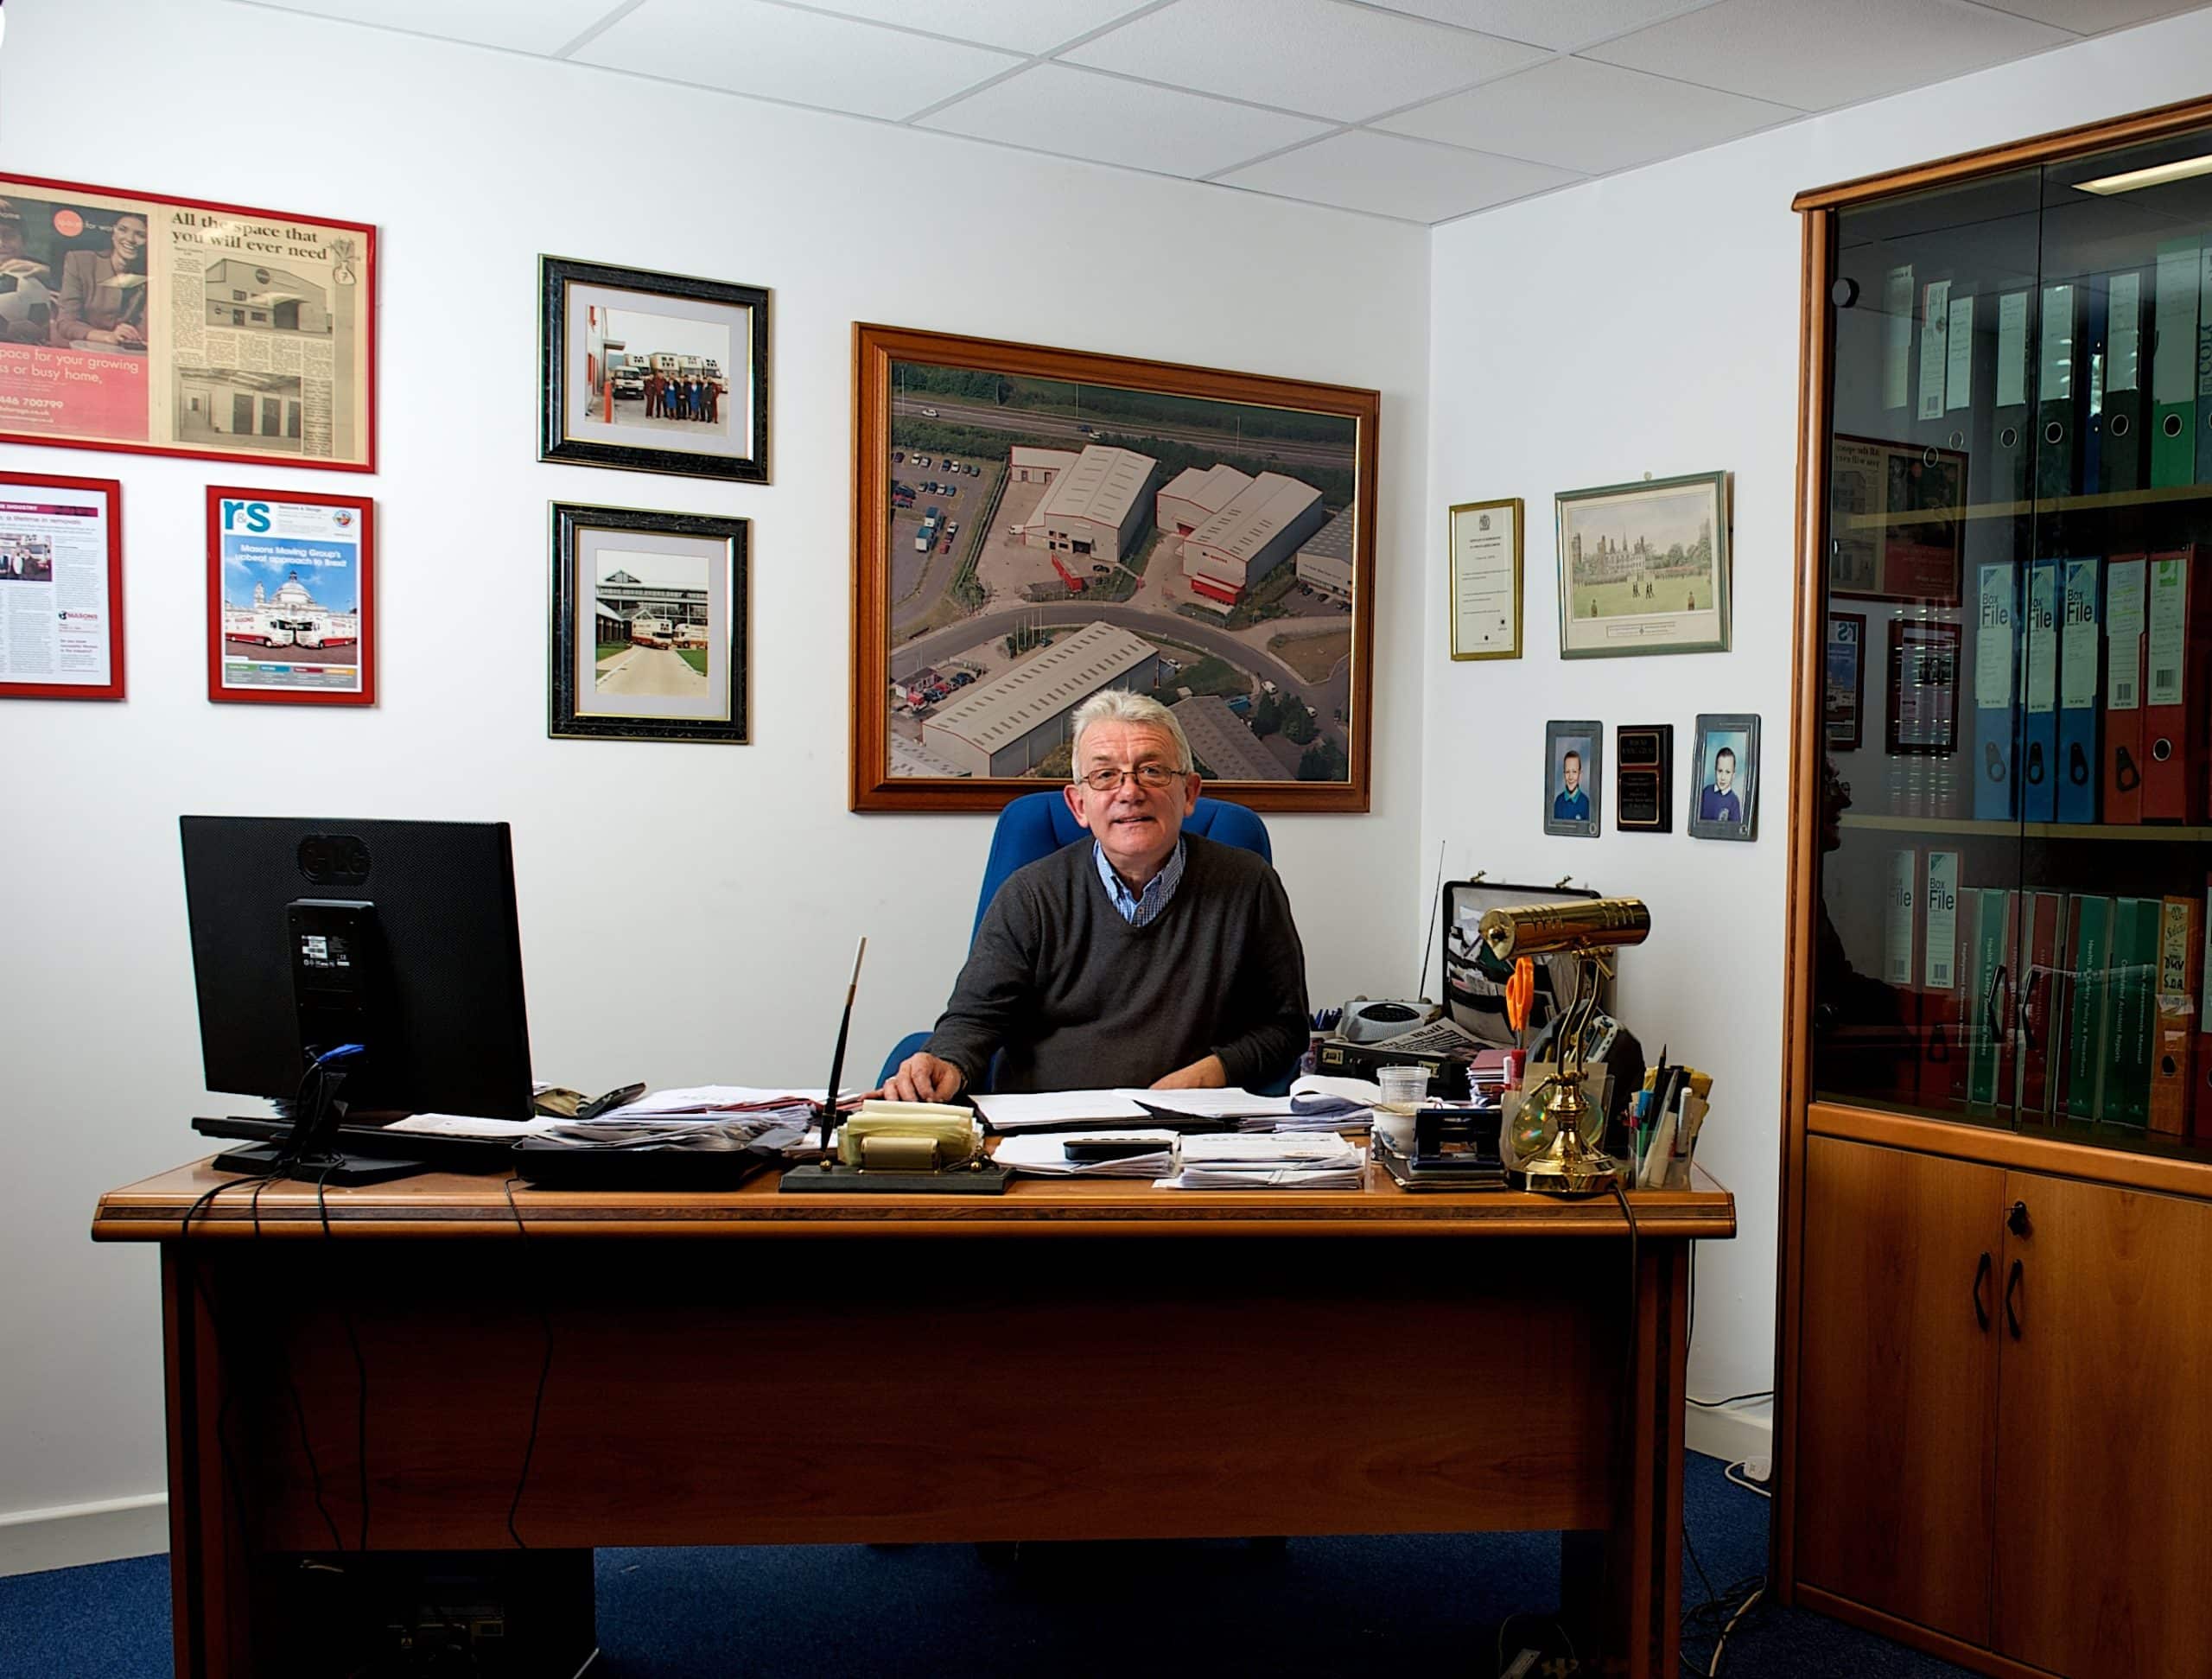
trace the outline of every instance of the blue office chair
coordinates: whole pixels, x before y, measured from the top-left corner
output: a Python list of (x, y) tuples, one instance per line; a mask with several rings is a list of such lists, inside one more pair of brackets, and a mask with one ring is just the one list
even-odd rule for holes
[[(1052, 854), (1085, 835), (1058, 790), (1019, 796), (1001, 811), (995, 830), (971, 931), (971, 942), (1001, 885), (1018, 868)], [(1243, 806), (1201, 796), (1183, 824), (1183, 831), (1256, 853), (1272, 863), (1272, 844), (1262, 820)], [(909, 1034), (895, 1046), (883, 1065), (878, 1084), (893, 1075), (900, 1063), (924, 1046), (930, 1034), (925, 1031)]]

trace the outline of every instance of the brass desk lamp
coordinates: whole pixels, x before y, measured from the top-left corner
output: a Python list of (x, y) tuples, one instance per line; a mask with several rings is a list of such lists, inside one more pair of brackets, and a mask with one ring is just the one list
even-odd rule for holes
[(1573, 998), (1560, 1019), (1556, 1039), (1558, 1072), (1528, 1092), (1528, 1100), (1554, 1090), (1548, 1112), (1556, 1133), (1545, 1151), (1510, 1171), (1527, 1190), (1560, 1196), (1607, 1192), (1626, 1177), (1618, 1161), (1584, 1142), (1582, 1130), (1590, 1107), (1583, 1091), (1587, 1036), (1599, 999), (1600, 977), (1612, 972), (1604, 951), (1640, 944), (1648, 937), (1651, 922), (1647, 906), (1638, 899), (1609, 898), (1573, 902), (1496, 908), (1483, 915), (1478, 934), (1491, 957), (1510, 968), (1517, 958), (1564, 951), (1577, 958)]

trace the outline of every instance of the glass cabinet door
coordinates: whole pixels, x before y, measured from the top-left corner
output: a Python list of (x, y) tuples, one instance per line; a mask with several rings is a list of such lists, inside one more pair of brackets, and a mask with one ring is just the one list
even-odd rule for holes
[(1825, 609), (1828, 651), (1820, 932), (1813, 989), (1816, 1096), (2139, 1150), (2212, 1152), (2212, 1040), (2203, 1011), (2208, 865), (2212, 859), (2212, 134), (2205, 132), (1837, 213), (1831, 313), (1834, 366)]

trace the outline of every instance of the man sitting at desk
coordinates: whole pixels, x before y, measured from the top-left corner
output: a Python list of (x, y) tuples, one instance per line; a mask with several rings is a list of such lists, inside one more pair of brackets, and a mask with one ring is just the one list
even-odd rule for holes
[(1090, 836), (1014, 872), (993, 898), (948, 1006), (925, 1048), (904, 1061), (885, 1087), (891, 1099), (941, 1101), (976, 1087), (1001, 1049), (995, 1088), (1004, 1092), (1119, 1087), (1254, 1086), (1288, 1072), (1306, 1047), (1308, 1026), (1302, 950), (1281, 880), (1260, 855), (1180, 831), (1201, 786), (1181, 724), (1157, 701), (1112, 690), (1087, 701), (1073, 717), (1073, 782), (1064, 790), (1071, 813)]

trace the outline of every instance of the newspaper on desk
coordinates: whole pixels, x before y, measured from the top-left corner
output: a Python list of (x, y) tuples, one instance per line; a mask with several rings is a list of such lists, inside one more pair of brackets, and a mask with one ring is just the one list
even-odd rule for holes
[[(803, 1144), (817, 1123), (814, 1095), (792, 1090), (715, 1085), (658, 1091), (588, 1121), (547, 1115), (520, 1122), (447, 1114), (416, 1114), (387, 1127), (394, 1131), (493, 1141), (534, 1140), (595, 1150), (673, 1149), (694, 1152), (786, 1149)], [(859, 1099), (858, 1091), (842, 1093), (840, 1105)]]
[(1178, 1150), (1179, 1170), (1173, 1176), (1155, 1180), (1155, 1188), (1205, 1190), (1260, 1188), (1358, 1189), (1363, 1184), (1367, 1155), (1363, 1147), (1337, 1135), (1279, 1133), (1269, 1135), (1232, 1134), (1184, 1136)]

